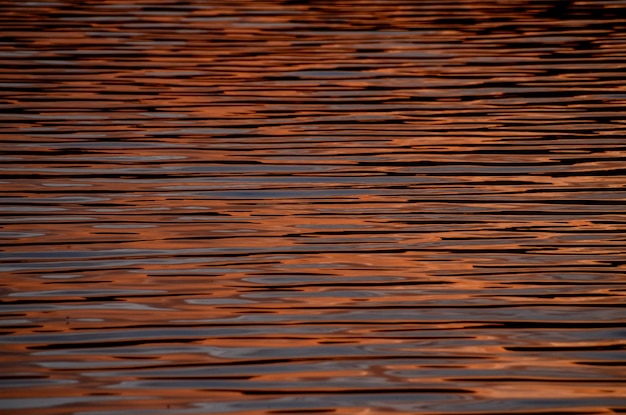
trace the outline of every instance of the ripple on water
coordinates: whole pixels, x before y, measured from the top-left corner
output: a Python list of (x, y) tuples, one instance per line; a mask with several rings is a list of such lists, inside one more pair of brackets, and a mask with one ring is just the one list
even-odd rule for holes
[(622, 2), (425, 0), (292, 1), (288, 0), (159, 2), (116, 0), (81, 3), (63, 0), (7, 4), (0, 19), (5, 33), (0, 47), (2, 112), (1, 218), (2, 366), (0, 410), (31, 415), (363, 413), (434, 414), (605, 414), (626, 412), (623, 372), (626, 333), (623, 307), (626, 260), (624, 101), (626, 37)]

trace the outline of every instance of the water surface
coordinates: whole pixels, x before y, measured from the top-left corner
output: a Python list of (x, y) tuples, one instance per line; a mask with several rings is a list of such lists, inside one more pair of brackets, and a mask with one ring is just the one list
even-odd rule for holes
[(0, 72), (2, 263), (1, 409), (10, 414), (56, 415), (189, 414), (608, 414), (626, 412), (625, 372), (626, 316), (624, 309), (626, 258), (626, 3), (622, 1), (434, 0), (84, 1), (56, 0), (36, 2), (4, 2), (1, 6)]

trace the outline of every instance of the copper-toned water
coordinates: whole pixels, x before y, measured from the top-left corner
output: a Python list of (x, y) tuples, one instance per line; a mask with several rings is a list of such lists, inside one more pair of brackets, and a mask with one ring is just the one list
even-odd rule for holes
[(625, 362), (626, 178), (626, 5), (625, 1), (491, 0), (282, 0), (53, 0), (1, 2), (0, 70), (2, 270), (1, 401), (2, 413), (35, 415), (288, 414), (605, 414), (626, 412)]

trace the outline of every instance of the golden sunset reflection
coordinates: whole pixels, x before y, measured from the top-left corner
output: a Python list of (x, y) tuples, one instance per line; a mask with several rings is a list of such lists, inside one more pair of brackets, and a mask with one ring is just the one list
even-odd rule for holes
[(3, 310), (1, 413), (37, 415), (260, 414), (596, 415), (626, 412), (624, 380), (624, 282), (626, 255), (624, 100), (626, 64), (625, 5), (621, 1), (517, 0), (508, 1), (310, 0), (149, 0), (6, 2), (1, 5), (0, 71), (2, 120), (0, 263)]

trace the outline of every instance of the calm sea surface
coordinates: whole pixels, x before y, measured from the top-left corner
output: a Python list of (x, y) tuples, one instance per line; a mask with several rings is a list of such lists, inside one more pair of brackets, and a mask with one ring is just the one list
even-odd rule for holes
[(0, 413), (23, 415), (384, 414), (482, 415), (521, 414), (607, 414), (626, 413), (626, 1), (620, 0), (166, 0), (12, 1), (0, 1), (0, 136), (1, 349)]

